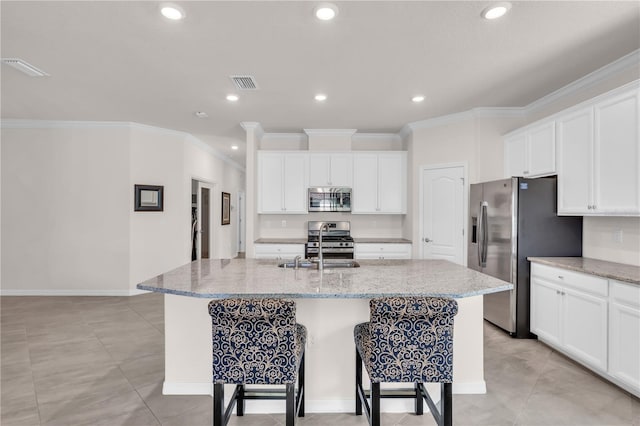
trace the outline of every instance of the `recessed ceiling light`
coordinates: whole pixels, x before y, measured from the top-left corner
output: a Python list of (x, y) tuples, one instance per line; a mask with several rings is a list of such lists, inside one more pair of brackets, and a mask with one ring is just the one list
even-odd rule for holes
[(331, 20), (337, 16), (338, 12), (338, 8), (335, 4), (331, 3), (322, 3), (314, 9), (314, 14), (318, 19), (326, 21)]
[(320, 101), (325, 101), (327, 98), (328, 97), (324, 94), (319, 94), (315, 95), (315, 100)]
[(417, 95), (413, 97), (412, 98), (411, 100), (415, 103), (419, 103), (423, 101), (424, 101), (425, 97), (422, 95)]
[(196, 111), (195, 114), (196, 117), (201, 118), (208, 118), (208, 114), (206, 112), (202, 111)]
[(226, 100), (234, 102), (239, 100), (239, 98), (238, 96), (233, 94), (230, 94), (226, 96)]
[(180, 7), (174, 4), (165, 4), (161, 6), (160, 11), (162, 15), (168, 19), (173, 20), (182, 20), (185, 16), (184, 10)]
[(490, 20), (499, 18), (506, 14), (511, 8), (511, 3), (507, 2), (500, 2), (489, 6), (482, 11), (481, 16), (486, 19)]
[(233, 150), (237, 150), (240, 148), (236, 145), (232, 145), (231, 148)]

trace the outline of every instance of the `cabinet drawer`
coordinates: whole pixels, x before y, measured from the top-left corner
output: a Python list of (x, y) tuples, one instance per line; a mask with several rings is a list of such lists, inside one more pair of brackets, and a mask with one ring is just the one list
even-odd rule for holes
[(259, 259), (272, 258), (270, 259), (287, 258), (292, 258), (298, 255), (303, 256), (304, 254), (304, 244), (255, 244), (255, 257)]
[(592, 294), (606, 297), (608, 294), (608, 280), (603, 278), (555, 267), (533, 263), (531, 270), (533, 275), (552, 282)]
[(363, 253), (410, 253), (410, 244), (396, 243), (373, 244), (365, 243), (360, 243), (356, 245), (357, 251)]
[(619, 281), (611, 280), (611, 299), (615, 302), (637, 308), (640, 308), (640, 285), (636, 284), (630, 284), (624, 283)]

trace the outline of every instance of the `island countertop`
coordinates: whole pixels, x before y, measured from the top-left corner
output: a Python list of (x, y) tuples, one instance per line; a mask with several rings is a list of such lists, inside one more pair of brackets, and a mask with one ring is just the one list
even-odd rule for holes
[(361, 267), (323, 270), (279, 268), (277, 260), (237, 259), (201, 259), (179, 267), (137, 285), (138, 289), (171, 294), (202, 298), (263, 297), (310, 298), (365, 298), (414, 295), (421, 296), (463, 298), (513, 289), (512, 284), (444, 260), (357, 260)]

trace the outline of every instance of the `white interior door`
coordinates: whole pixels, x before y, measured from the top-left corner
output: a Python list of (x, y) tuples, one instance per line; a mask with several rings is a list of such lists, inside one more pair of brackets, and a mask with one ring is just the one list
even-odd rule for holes
[(465, 206), (465, 167), (461, 165), (448, 167), (426, 167), (421, 170), (421, 199), (420, 214), (421, 220), (420, 251), (422, 259), (444, 259), (461, 265), (465, 265), (464, 247), (465, 243), (464, 230)]

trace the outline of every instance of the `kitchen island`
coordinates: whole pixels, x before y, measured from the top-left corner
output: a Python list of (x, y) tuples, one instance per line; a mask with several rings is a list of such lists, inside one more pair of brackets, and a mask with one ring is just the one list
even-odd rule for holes
[[(354, 407), (354, 359), (353, 326), (369, 319), (368, 300), (373, 297), (418, 295), (456, 298), (459, 304), (459, 312), (455, 319), (454, 338), (454, 393), (484, 393), (486, 389), (483, 372), (483, 328), (482, 295), (512, 289), (511, 284), (443, 260), (382, 260), (358, 261), (361, 267), (318, 270), (279, 268), (278, 261), (249, 259), (215, 260), (204, 259), (192, 262), (139, 284), (139, 289), (165, 293), (165, 373), (164, 394), (211, 394), (211, 321), (206, 307), (210, 299), (240, 297), (275, 297), (296, 299), (298, 321), (308, 328), (306, 376), (307, 380), (307, 412), (351, 412)], [(246, 406), (249, 412), (282, 412), (285, 406), (275, 401), (254, 401)], [(382, 411), (410, 411), (410, 400), (383, 400)]]

